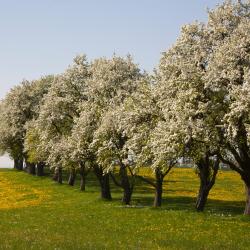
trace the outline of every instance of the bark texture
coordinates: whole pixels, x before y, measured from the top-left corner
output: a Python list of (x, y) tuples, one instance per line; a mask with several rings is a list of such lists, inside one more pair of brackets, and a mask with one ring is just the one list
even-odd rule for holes
[(29, 163), (31, 162), (26, 161), (26, 165), (27, 171), (29, 174), (34, 175), (36, 174), (36, 165), (33, 163)]
[(162, 194), (163, 190), (162, 188), (164, 176), (159, 169), (156, 169), (155, 174), (156, 181), (155, 186), (155, 194), (154, 203), (154, 207), (160, 207), (162, 203)]
[(246, 200), (244, 214), (246, 215), (250, 215), (250, 174), (247, 170), (246, 172), (243, 173), (245, 174), (241, 174), (241, 177), (244, 182), (245, 186), (245, 190)]
[(58, 179), (58, 168), (55, 168), (53, 174), (52, 179), (55, 181), (59, 180)]
[[(224, 147), (231, 153), (229, 154), (233, 157), (228, 157), (228, 154), (219, 154), (220, 159), (223, 163), (227, 165), (233, 170), (237, 172), (241, 177), (245, 185), (246, 197), (246, 201), (244, 213), (246, 215), (250, 215), (250, 194), (249, 190), (250, 186), (250, 147), (248, 139), (248, 133), (245, 124), (244, 116), (240, 116), (237, 122), (237, 133), (235, 137), (233, 144), (229, 141), (225, 141)], [(218, 132), (221, 137), (221, 141), (225, 140), (224, 139), (223, 136), (223, 132), (222, 130)]]
[(72, 186), (74, 186), (76, 177), (76, 172), (75, 168), (72, 168), (70, 171), (69, 177), (68, 180), (68, 184)]
[(15, 158), (17, 159), (14, 159), (14, 168), (21, 171), (22, 169), (23, 171), (23, 159), (19, 158)]
[(214, 186), (219, 167), (219, 162), (218, 158), (214, 159), (210, 159), (208, 152), (205, 157), (200, 159), (197, 163), (197, 165), (199, 173), (198, 173), (200, 180), (200, 186), (196, 202), (196, 210), (202, 212), (200, 211), (204, 211), (208, 196), (211, 189)]
[(39, 162), (37, 165), (37, 173), (36, 171), (37, 176), (44, 176), (44, 171), (45, 163), (43, 162)]
[(107, 200), (111, 200), (112, 198), (110, 188), (109, 178), (109, 174), (104, 174), (102, 168), (98, 166), (94, 166), (94, 172), (97, 177), (100, 184), (101, 190), (101, 198)]
[(58, 167), (58, 175), (57, 182), (60, 184), (62, 184), (63, 181), (62, 176), (62, 167)]
[(246, 202), (244, 214), (246, 215), (250, 215), (250, 186), (245, 185), (246, 191)]
[(81, 191), (85, 191), (86, 187), (86, 177), (88, 173), (88, 170), (87, 172), (84, 164), (84, 163), (81, 162), (80, 165), (80, 172), (79, 170), (80, 174), (80, 189)]
[(123, 194), (122, 203), (129, 205), (131, 201), (133, 190), (133, 184), (130, 184), (129, 178), (127, 173), (127, 169), (125, 165), (123, 164), (121, 164), (119, 173), (121, 181), (121, 186), (123, 189)]

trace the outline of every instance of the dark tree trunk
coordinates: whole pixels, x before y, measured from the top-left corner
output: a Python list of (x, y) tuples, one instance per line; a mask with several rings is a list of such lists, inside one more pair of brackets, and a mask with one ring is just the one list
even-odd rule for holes
[[(241, 161), (238, 161), (240, 168), (233, 163), (229, 161), (224, 159), (221, 157), (223, 163), (228, 164), (230, 168), (240, 174), (241, 178), (243, 181), (245, 185), (245, 189), (246, 201), (245, 206), (244, 215), (250, 215), (250, 172), (249, 168), (250, 164), (250, 157), (248, 160), (248, 157), (245, 157), (245, 159)], [(235, 151), (234, 153), (236, 154)], [(246, 152), (245, 154), (247, 154)]]
[(23, 159), (17, 158), (18, 159), (14, 159), (14, 168), (21, 171), (22, 169), (23, 171)]
[(23, 169), (23, 159), (19, 159), (18, 168), (18, 170), (22, 171)]
[(60, 184), (62, 184), (62, 167), (58, 167), (58, 175), (57, 182)]
[(250, 185), (245, 185), (246, 193), (246, 202), (244, 214), (246, 215), (250, 215)]
[(110, 188), (109, 178), (109, 174), (104, 174), (102, 168), (98, 166), (94, 166), (94, 172), (98, 179), (100, 184), (101, 190), (101, 198), (107, 200), (111, 200), (112, 198)]
[(126, 186), (125, 188), (124, 186), (123, 192), (122, 203), (126, 205), (129, 205), (131, 201), (132, 193), (132, 189)]
[(85, 191), (86, 187), (86, 179), (87, 171), (86, 173), (84, 163), (80, 163), (80, 172), (79, 170), (80, 174), (80, 191)]
[(43, 162), (39, 162), (37, 165), (37, 176), (44, 176), (44, 171), (45, 163)]
[(29, 163), (31, 162), (26, 161), (27, 172), (32, 175), (35, 175), (36, 173), (36, 165), (33, 163)]
[(246, 201), (244, 213), (246, 215), (250, 215), (250, 177), (249, 179), (250, 174), (249, 171), (245, 171), (245, 172), (241, 174), (241, 177), (244, 182), (245, 186)]
[(62, 168), (61, 167), (57, 167), (54, 169), (54, 173), (52, 177), (53, 180), (61, 184), (62, 184)]
[(76, 177), (76, 171), (73, 167), (70, 171), (69, 180), (68, 178), (68, 183), (69, 185), (74, 186), (75, 181)]
[(130, 204), (133, 191), (133, 185), (130, 185), (129, 178), (127, 172), (126, 166), (122, 164), (120, 167), (119, 176), (120, 174), (121, 181), (121, 185), (123, 189), (123, 194), (122, 203), (129, 205)]
[(196, 210), (199, 212), (205, 211), (204, 210), (207, 200), (210, 190), (211, 190), (215, 183), (216, 176), (218, 172), (219, 166), (219, 161), (217, 157), (216, 160), (210, 160), (209, 158), (209, 154), (208, 154), (196, 164), (199, 170), (200, 186), (199, 191), (196, 202)]
[(87, 176), (83, 175), (80, 174), (81, 179), (80, 180), (80, 191), (85, 191), (86, 189), (86, 177)]
[(58, 168), (55, 168), (54, 171), (52, 178), (55, 182), (56, 181), (58, 180)]
[(204, 211), (205, 206), (207, 201), (207, 198), (209, 194), (210, 189), (209, 191), (206, 187), (206, 186), (201, 185), (200, 187), (198, 196), (196, 202), (196, 210), (200, 212)]
[(17, 169), (18, 170), (19, 159), (14, 159), (14, 169)]
[(110, 186), (109, 179), (109, 174), (104, 174), (102, 178), (101, 189), (101, 198), (104, 199), (111, 200), (112, 197), (111, 196)]
[(231, 153), (234, 159), (233, 160), (224, 158), (221, 154), (220, 156), (220, 160), (221, 159), (223, 163), (227, 164), (230, 168), (240, 174), (241, 178), (244, 182), (245, 186), (246, 197), (246, 201), (244, 213), (246, 215), (250, 215), (250, 147), (248, 139), (248, 134), (247, 129), (245, 125), (245, 116), (243, 115), (241, 116), (240, 116), (237, 122), (237, 132), (236, 137), (234, 143), (227, 142), (226, 145), (227, 148)]
[(156, 169), (155, 175), (156, 179), (155, 191), (154, 206), (155, 207), (160, 207), (162, 203), (162, 194), (163, 188), (162, 188), (164, 176), (159, 169)]

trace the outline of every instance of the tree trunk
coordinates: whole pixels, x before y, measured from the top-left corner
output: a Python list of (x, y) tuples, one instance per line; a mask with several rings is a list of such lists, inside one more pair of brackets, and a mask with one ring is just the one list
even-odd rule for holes
[(18, 170), (22, 171), (23, 169), (23, 159), (19, 159), (18, 168)]
[(101, 198), (104, 199), (110, 200), (112, 199), (110, 190), (109, 175), (110, 174), (105, 174), (102, 176), (101, 191)]
[(246, 202), (244, 214), (246, 215), (250, 215), (250, 185), (245, 184), (246, 196)]
[(58, 180), (58, 170), (57, 166), (54, 170), (54, 172), (52, 178), (55, 182), (56, 181)]
[(43, 162), (39, 162), (37, 165), (37, 176), (44, 176), (44, 169), (45, 163)]
[(200, 188), (196, 203), (196, 210), (200, 212), (204, 211), (205, 206), (207, 201), (207, 196), (208, 198), (209, 192), (211, 190), (207, 190), (206, 186), (202, 186), (201, 184)]
[(14, 169), (17, 169), (18, 170), (19, 159), (14, 159)]
[(130, 204), (133, 191), (133, 186), (130, 185), (129, 178), (127, 172), (126, 166), (123, 165), (123, 163), (120, 167), (120, 171), (119, 172), (121, 180), (121, 185), (123, 189), (123, 194), (122, 203), (128, 205)]
[(85, 167), (83, 163), (80, 163), (80, 191), (85, 191), (86, 182), (86, 178)]
[(57, 182), (60, 184), (62, 184), (62, 168), (60, 167), (58, 167), (58, 175)]
[(61, 167), (57, 167), (54, 169), (54, 173), (52, 177), (53, 180), (61, 184), (62, 184), (62, 168)]
[(154, 202), (154, 207), (160, 207), (162, 203), (162, 195), (163, 189), (162, 187), (163, 183), (163, 179), (164, 177), (159, 169), (156, 169), (155, 175), (156, 177), (155, 195)]
[(32, 175), (35, 175), (36, 173), (36, 168), (34, 163), (29, 163), (31, 162), (26, 161), (27, 172)]
[(204, 211), (204, 210), (207, 200), (210, 190), (211, 190), (215, 183), (216, 176), (218, 172), (219, 166), (219, 161), (217, 157), (216, 160), (210, 160), (209, 158), (209, 154), (208, 154), (196, 164), (199, 170), (200, 185), (199, 192), (197, 197), (196, 204), (195, 206), (197, 211), (200, 212)]
[(123, 194), (122, 203), (126, 205), (129, 205), (131, 201), (132, 193), (132, 189), (131, 189), (128, 187), (124, 187), (123, 192)]
[(111, 200), (112, 198), (110, 190), (109, 175), (110, 174), (104, 174), (102, 168), (98, 166), (94, 166), (94, 172), (98, 179), (100, 184), (101, 190), (101, 198), (107, 200)]
[[(244, 215), (250, 215), (250, 172), (247, 170), (246, 170), (239, 175), (241, 175), (241, 179), (242, 179), (245, 185), (245, 189), (246, 201), (245, 206)], [(249, 164), (245, 164), (248, 166), (249, 166)]]
[(74, 186), (75, 181), (76, 177), (76, 172), (74, 168), (73, 167), (70, 171), (69, 179), (68, 180), (68, 184), (72, 186)]
[(85, 191), (86, 189), (86, 179), (85, 175), (79, 175), (81, 176), (80, 183), (80, 191)]
[(17, 158), (18, 159), (14, 159), (14, 168), (18, 170), (23, 170), (23, 159)]

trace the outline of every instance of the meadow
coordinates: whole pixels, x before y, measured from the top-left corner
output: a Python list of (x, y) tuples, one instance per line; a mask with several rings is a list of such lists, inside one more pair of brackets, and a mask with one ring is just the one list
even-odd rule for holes
[[(112, 186), (113, 201), (102, 201), (99, 197), (99, 187), (94, 177), (89, 174), (85, 193), (80, 191), (78, 181), (73, 188), (65, 184), (60, 185), (52, 181), (48, 176), (42, 177), (31, 176), (24, 172), (7, 169), (0, 169), (0, 249), (146, 249), (249, 249), (248, 233), (250, 229), (250, 220), (248, 216), (243, 216), (244, 204), (244, 189), (240, 178), (233, 171), (220, 171), (215, 185), (209, 197), (205, 212), (199, 213), (194, 210), (195, 199), (199, 184), (198, 179), (193, 169), (182, 169), (176, 168), (167, 177), (164, 183), (164, 196), (162, 208), (152, 208), (154, 190), (146, 184), (138, 181), (132, 198), (132, 206), (121, 206), (121, 191), (118, 187)], [(143, 175), (149, 175), (145, 169)]]

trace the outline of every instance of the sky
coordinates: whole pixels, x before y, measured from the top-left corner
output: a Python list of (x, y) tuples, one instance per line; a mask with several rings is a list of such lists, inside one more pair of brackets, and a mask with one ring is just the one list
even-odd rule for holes
[[(8, 0), (0, 0), (0, 98), (3, 98), (9, 89), (24, 79), (31, 80), (47, 74), (55, 74), (63, 72), (77, 54), (86, 54), (89, 60), (103, 56), (110, 57), (115, 53), (122, 56), (129, 54), (133, 56), (135, 62), (139, 64), (141, 68), (151, 72), (157, 65), (162, 52), (167, 50), (175, 41), (179, 35), (181, 26), (196, 21), (207, 21), (207, 8), (213, 8), (223, 0), (104, 0)], [(10, 165), (10, 161), (3, 156), (0, 160), (0, 167)]]

